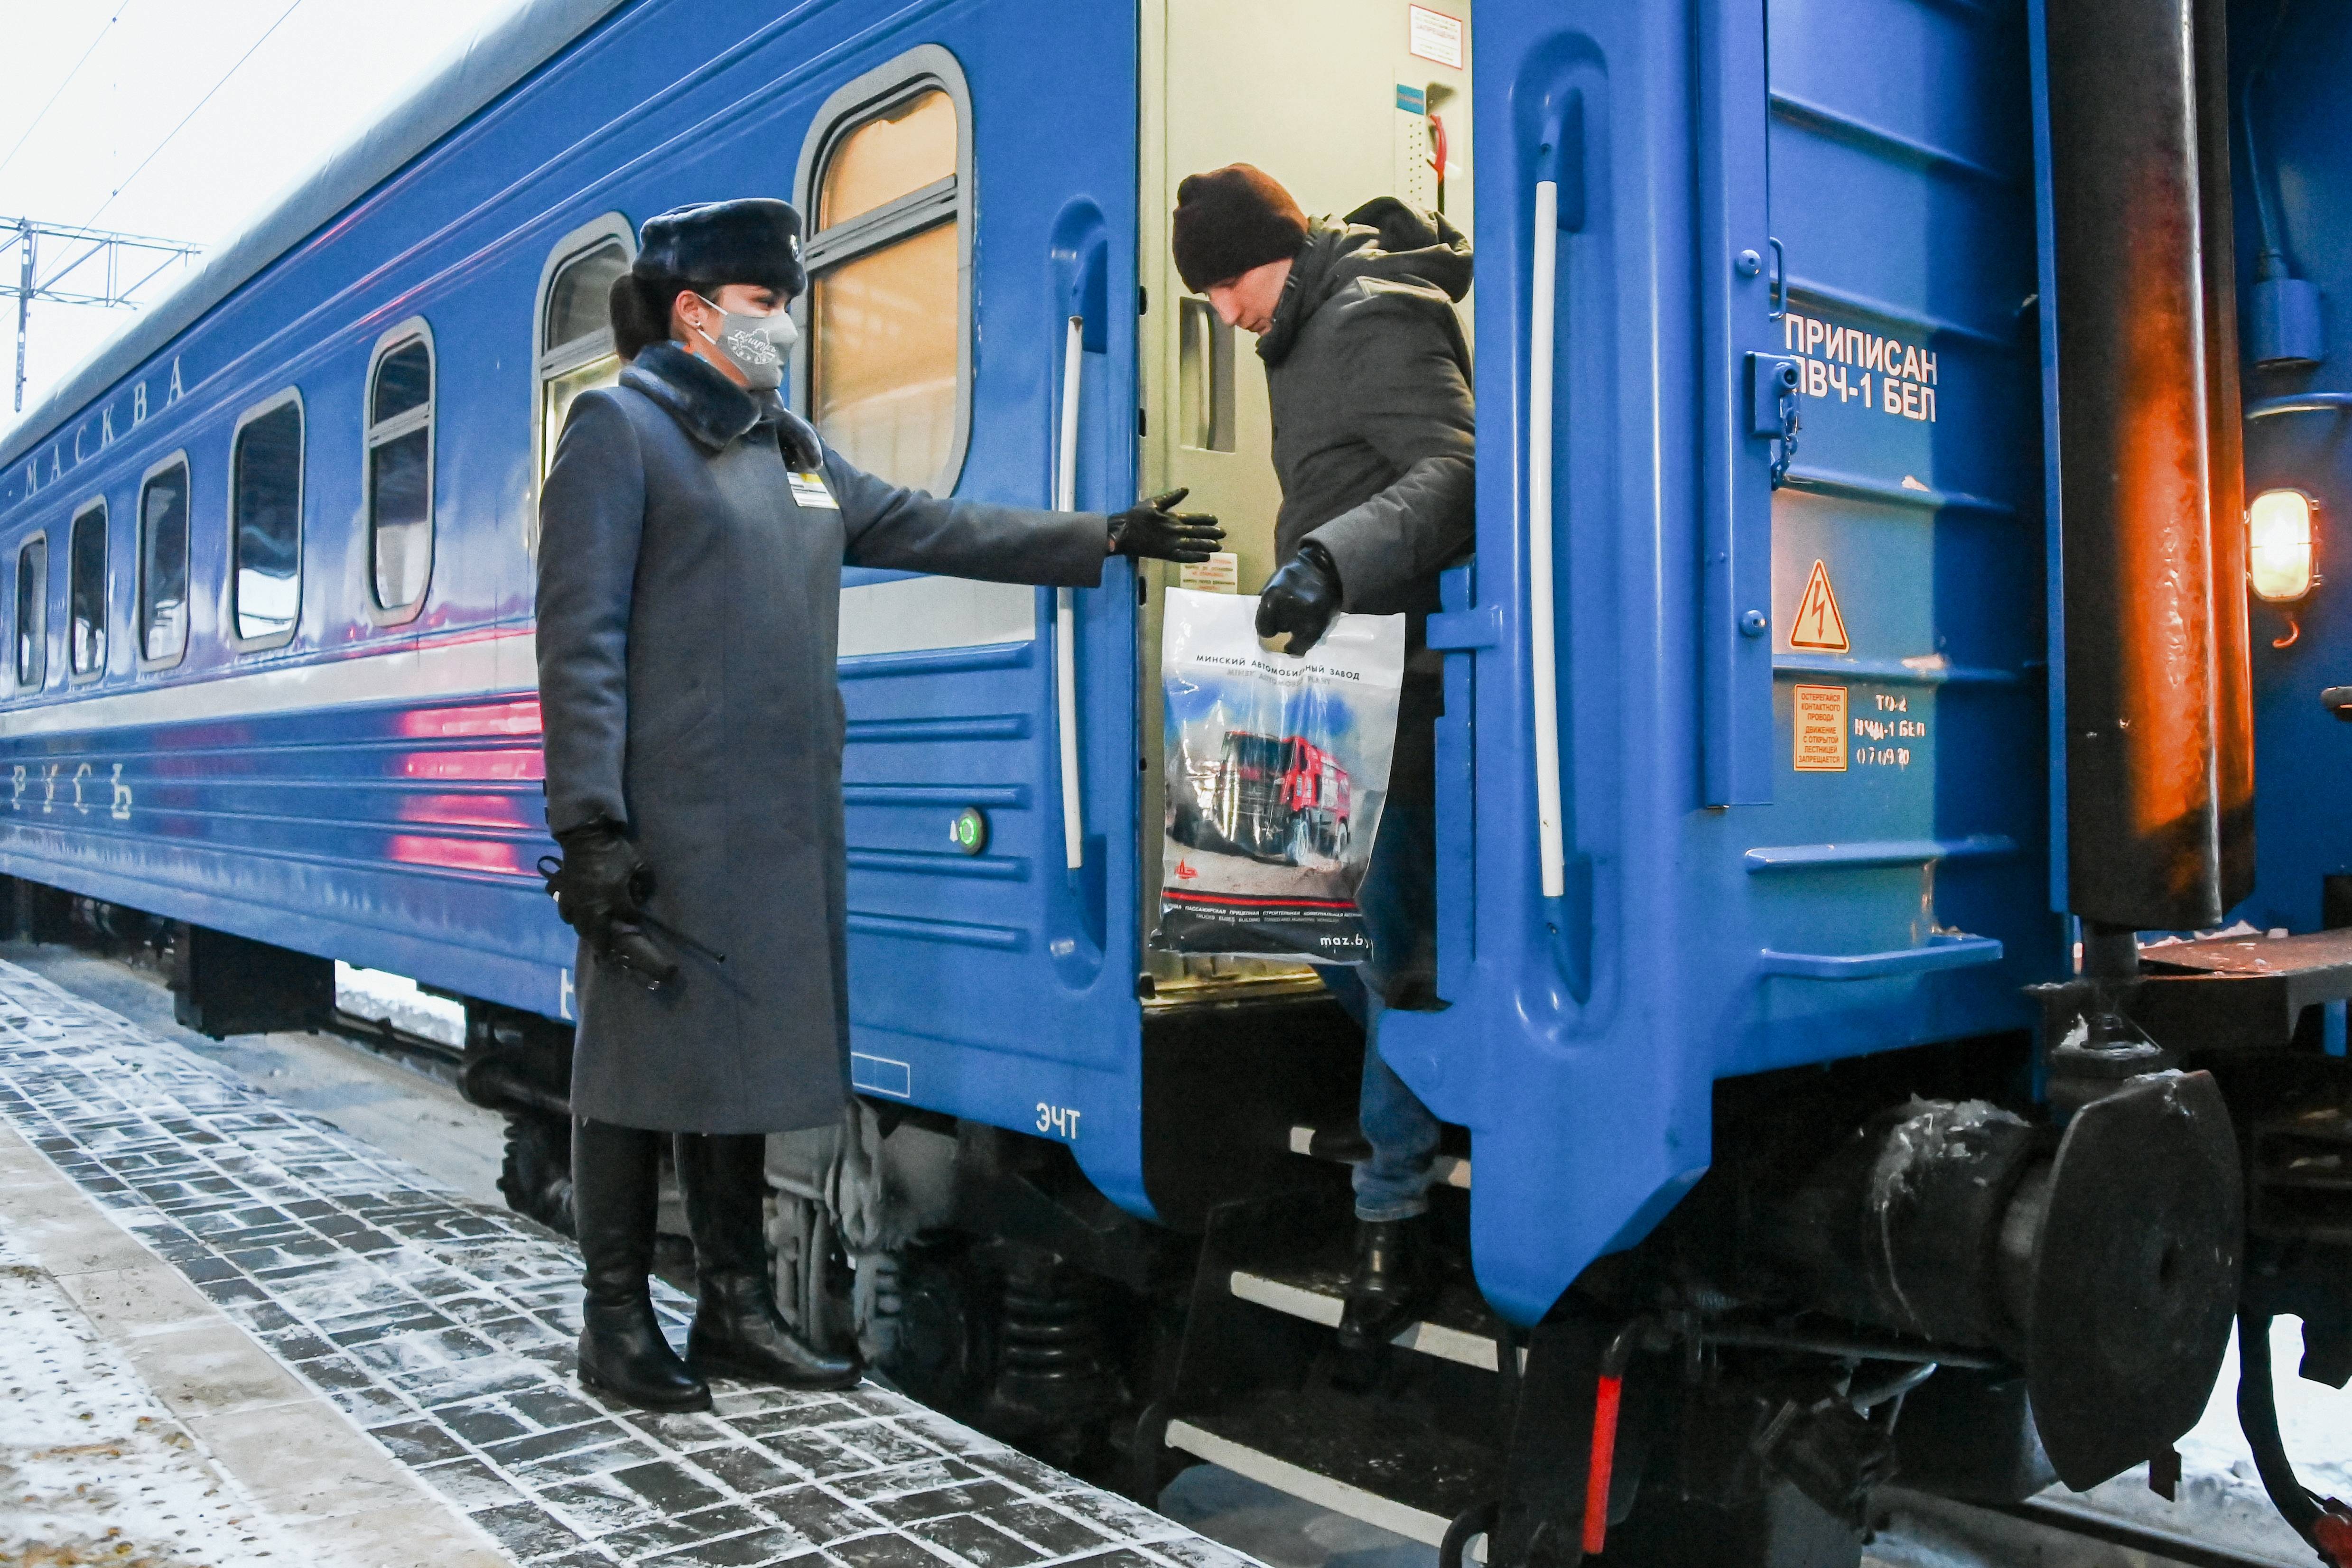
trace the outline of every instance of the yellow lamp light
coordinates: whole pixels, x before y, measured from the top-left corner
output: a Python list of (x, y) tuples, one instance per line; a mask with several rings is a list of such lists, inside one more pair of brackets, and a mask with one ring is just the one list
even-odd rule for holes
[(2268, 602), (2290, 602), (2305, 598), (2314, 585), (2315, 505), (2308, 494), (2291, 488), (2267, 490), (2255, 497), (2249, 510), (2249, 579), (2253, 593)]

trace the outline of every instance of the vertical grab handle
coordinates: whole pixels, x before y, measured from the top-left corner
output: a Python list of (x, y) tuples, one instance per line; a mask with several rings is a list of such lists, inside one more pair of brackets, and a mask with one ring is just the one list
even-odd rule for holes
[[(1056, 590), (1055, 627), (1055, 681), (1063, 826), (1066, 866), (1074, 871), (1083, 867), (1083, 826), (1075, 657), (1076, 622), (1075, 590), (1066, 587)], [(1053, 505), (1059, 511), (1076, 510), (1077, 452), (1084, 329), (1083, 317), (1070, 316), (1066, 323)]]
[[(1528, 547), (1529, 642), (1541, 895), (1549, 900), (1565, 896), (1565, 870), (1558, 702), (1557, 622), (1555, 598), (1553, 476), (1557, 273), (1559, 232), (1581, 224), (1581, 94), (1570, 93), (1549, 141), (1539, 149), (1534, 198), (1528, 364)], [(1567, 204), (1562, 201), (1562, 182), (1569, 183)]]

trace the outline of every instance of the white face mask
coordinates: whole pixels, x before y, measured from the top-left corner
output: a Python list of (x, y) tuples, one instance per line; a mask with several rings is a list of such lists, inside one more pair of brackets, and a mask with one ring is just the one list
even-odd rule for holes
[(719, 354), (743, 373), (750, 387), (758, 391), (780, 387), (785, 360), (797, 341), (797, 328), (788, 313), (781, 309), (770, 315), (755, 316), (725, 311), (698, 293), (696, 297), (722, 318), (716, 335), (701, 328), (695, 329)]

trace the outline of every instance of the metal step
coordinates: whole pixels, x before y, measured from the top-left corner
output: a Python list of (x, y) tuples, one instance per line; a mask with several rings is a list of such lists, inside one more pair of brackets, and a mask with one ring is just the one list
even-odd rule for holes
[[(1360, 1409), (1327, 1409), (1337, 1398), (1309, 1390), (1273, 1396), (1242, 1410), (1171, 1419), (1165, 1444), (1318, 1506), (1434, 1547), (1441, 1545), (1454, 1517), (1496, 1493), (1500, 1458), (1473, 1445)], [(1472, 1540), (1465, 1557), (1484, 1563), (1486, 1546), (1483, 1536)]]
[[(1483, 1303), (1458, 1299), (1461, 1292), (1446, 1292), (1427, 1320), (1411, 1325), (1390, 1342), (1396, 1346), (1489, 1372), (1500, 1371), (1498, 1342)], [(1343, 1312), (1346, 1276), (1343, 1270), (1308, 1266), (1277, 1275), (1269, 1271), (1234, 1270), (1228, 1285), (1234, 1297), (1326, 1327), (1338, 1327)]]
[[(1441, 1155), (1433, 1160), (1433, 1184), (1467, 1191), (1472, 1186), (1472, 1161), (1466, 1157)], [(1297, 1124), (1291, 1128), (1289, 1142), (1290, 1152), (1320, 1159), (1334, 1157), (1328, 1151), (1328, 1134), (1326, 1148), (1318, 1150), (1316, 1145), (1319, 1129)]]

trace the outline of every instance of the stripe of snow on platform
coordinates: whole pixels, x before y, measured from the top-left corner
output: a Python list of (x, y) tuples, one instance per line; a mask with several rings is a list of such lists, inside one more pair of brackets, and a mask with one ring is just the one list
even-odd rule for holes
[(191, 1562), (220, 1568), (285, 1568), (296, 1556), (251, 1496), (213, 1461), (111, 1344), (94, 1334), (86, 1318), (58, 1285), (10, 1244), (0, 1228), (0, 1469), (8, 1494), (0, 1513), (0, 1562)]

